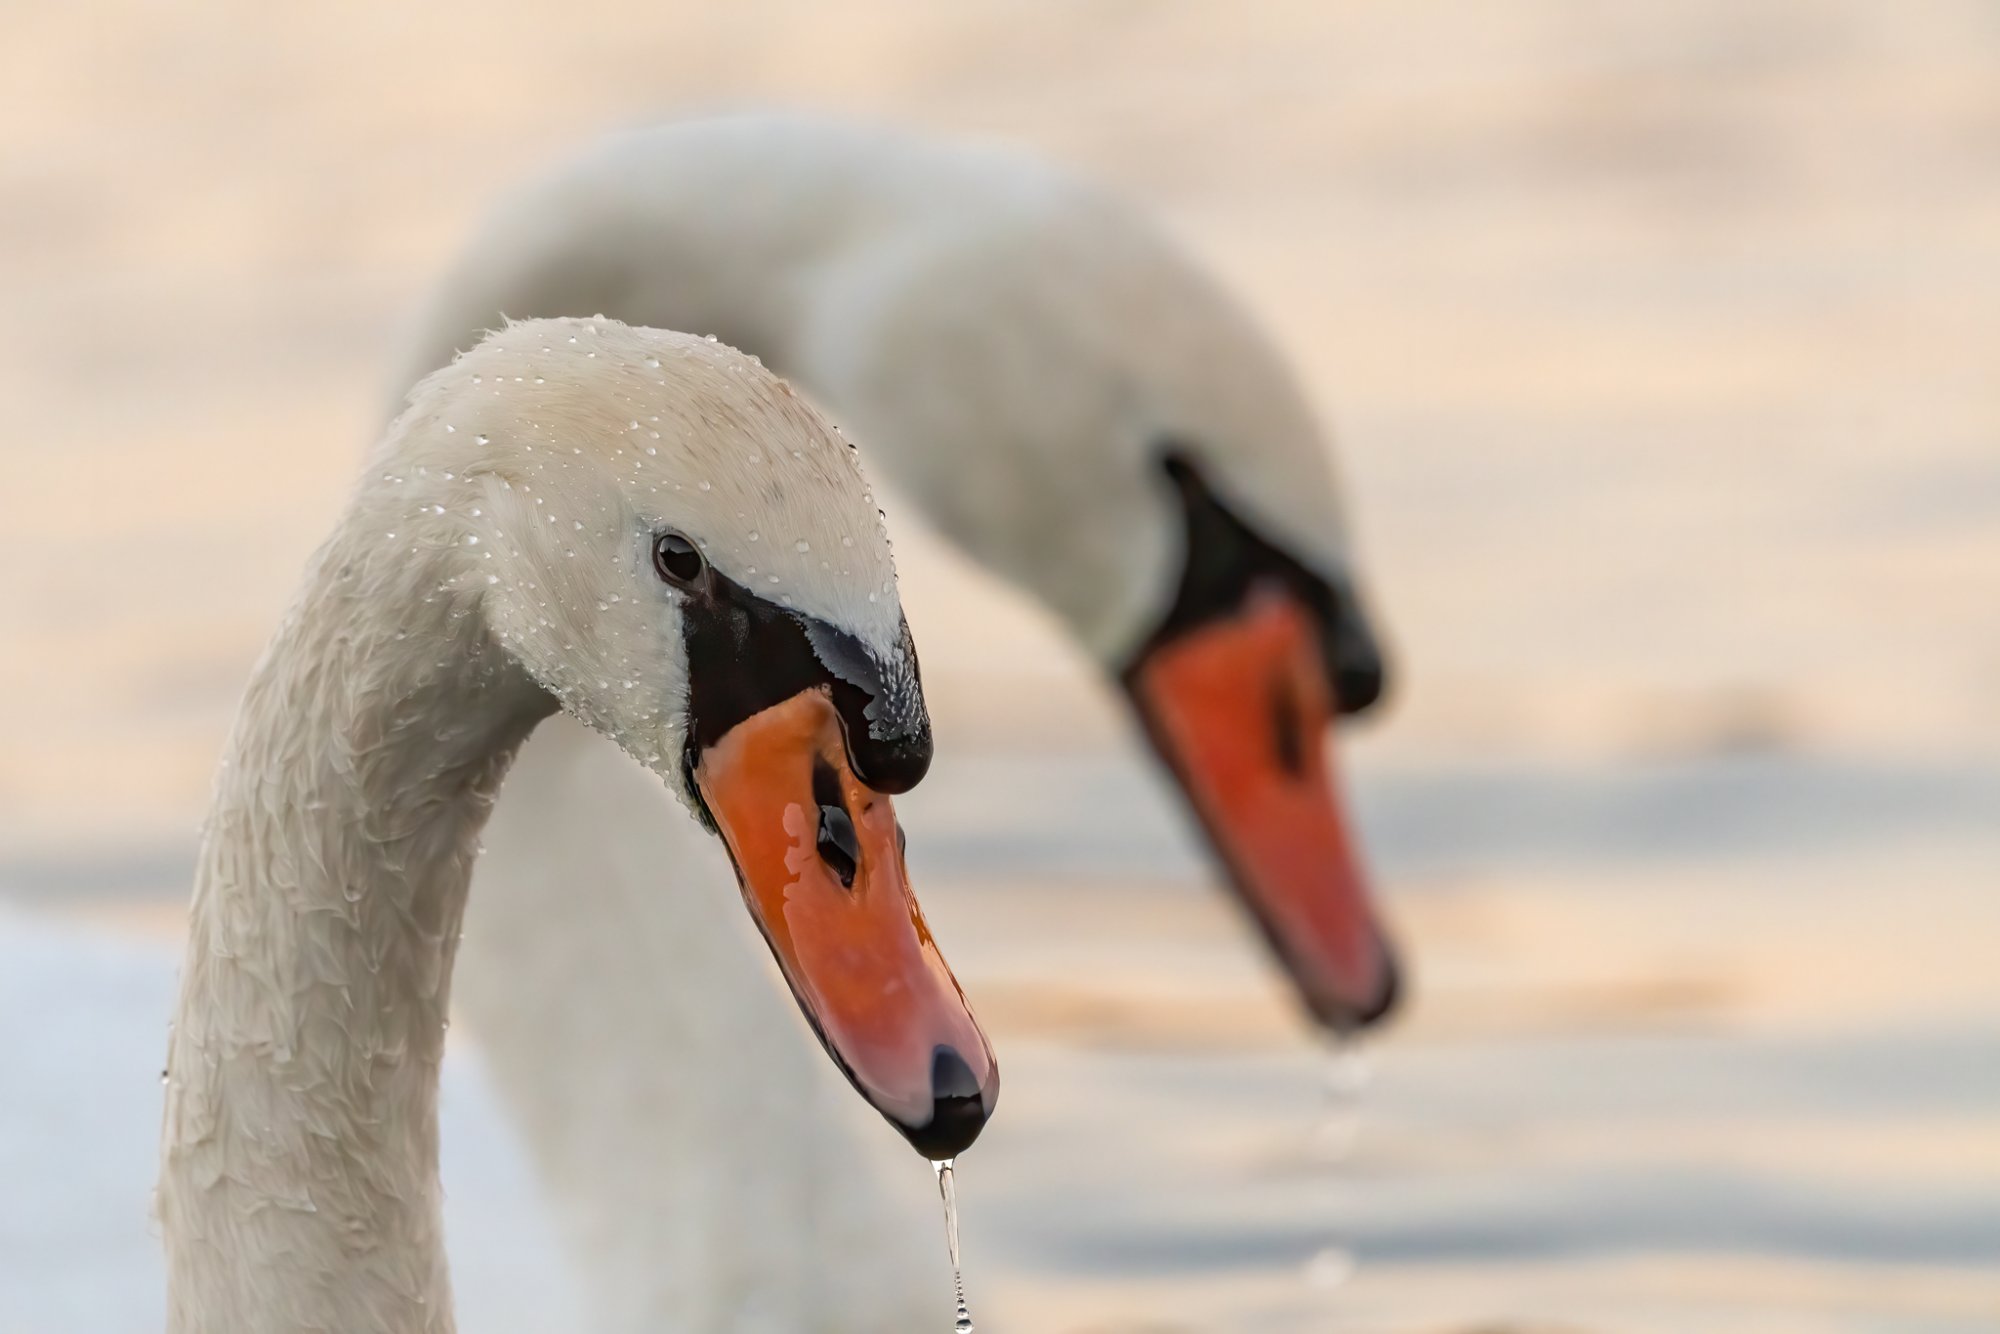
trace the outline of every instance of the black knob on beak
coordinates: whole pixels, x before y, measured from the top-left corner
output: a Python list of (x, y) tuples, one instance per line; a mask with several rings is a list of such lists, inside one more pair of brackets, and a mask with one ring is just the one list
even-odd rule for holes
[(926, 719), (921, 730), (886, 739), (878, 740), (861, 733), (857, 742), (858, 729), (850, 728), (848, 735), (850, 760), (858, 777), (876, 791), (898, 796), (914, 788), (926, 774), (933, 756), (932, 736)]
[(1379, 702), (1385, 693), (1388, 675), (1382, 654), (1365, 609), (1352, 585), (1343, 583), (1335, 587), (1332, 614), (1323, 631), (1322, 648), (1326, 656), (1337, 712), (1343, 715), (1361, 714)]
[(1379, 657), (1371, 653), (1364, 657), (1358, 655), (1348, 661), (1337, 664), (1334, 671), (1334, 686), (1338, 711), (1343, 714), (1356, 714), (1366, 710), (1378, 702), (1384, 693), (1386, 673)]

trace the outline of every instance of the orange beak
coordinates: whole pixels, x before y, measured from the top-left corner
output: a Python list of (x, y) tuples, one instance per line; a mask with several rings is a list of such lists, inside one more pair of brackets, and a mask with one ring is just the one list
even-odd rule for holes
[(829, 1054), (861, 1094), (929, 1159), (951, 1158), (974, 1142), (998, 1099), (997, 1063), (953, 976), (932, 939), (909, 884), (892, 800), (860, 782), (849, 762), (839, 717), (823, 689), (811, 689), (748, 717), (703, 751), (692, 775), (734, 861), (743, 895), (801, 1007)]
[(1128, 685), (1156, 748), (1169, 765), (1227, 867), (1237, 892), (1265, 932), (1316, 1020), (1337, 1031), (1357, 1030), (1387, 1015), (1398, 989), (1392, 953), (1378, 925), (1323, 741), (1334, 715), (1325, 662), (1311, 617), (1304, 607), (1279, 590), (1254, 592), (1233, 616), (1203, 623), (1156, 646), (1127, 674)]

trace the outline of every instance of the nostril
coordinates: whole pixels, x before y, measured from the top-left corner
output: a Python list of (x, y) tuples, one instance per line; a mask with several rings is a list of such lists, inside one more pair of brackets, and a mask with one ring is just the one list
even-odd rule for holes
[(1306, 764), (1303, 725), (1299, 704), (1289, 679), (1281, 675), (1272, 683), (1271, 704), (1271, 717), (1277, 761), (1281, 770), (1295, 779), (1305, 775)]
[(851, 888), (858, 867), (859, 853), (858, 838), (851, 818), (847, 812), (839, 776), (823, 757), (815, 757), (812, 776), (813, 798), (820, 808), (816, 844), (819, 856), (840, 878), (844, 886)]
[(933, 1111), (930, 1120), (921, 1127), (899, 1126), (914, 1148), (934, 1162), (956, 1157), (976, 1140), (991, 1112), (973, 1069), (953, 1047), (941, 1044), (935, 1049), (932, 1068)]
[(822, 804), (817, 839), (817, 850), (820, 857), (839, 878), (845, 887), (852, 887), (858, 865), (859, 850), (857, 836), (851, 819), (844, 807)]

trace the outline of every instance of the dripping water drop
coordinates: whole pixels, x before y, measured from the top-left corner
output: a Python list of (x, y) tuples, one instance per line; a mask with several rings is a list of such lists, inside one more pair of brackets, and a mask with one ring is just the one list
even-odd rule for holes
[(966, 1301), (962, 1276), (955, 1191), (954, 1159), (932, 1160), (932, 1165), (937, 1178), (944, 1208), (948, 1249), (953, 1273), (955, 1311), (954, 1334), (971, 1334), (974, 1328)]
[[(1362, 1099), (1372, 1075), (1364, 1053), (1351, 1038), (1336, 1034), (1328, 1043), (1323, 1070), (1323, 1105), (1308, 1150), (1311, 1164), (1325, 1174), (1329, 1185), (1337, 1188), (1352, 1157), (1360, 1127)], [(1359, 1262), (1346, 1237), (1336, 1230), (1307, 1261), (1304, 1275), (1309, 1285), (1324, 1290), (1338, 1289), (1352, 1277)]]

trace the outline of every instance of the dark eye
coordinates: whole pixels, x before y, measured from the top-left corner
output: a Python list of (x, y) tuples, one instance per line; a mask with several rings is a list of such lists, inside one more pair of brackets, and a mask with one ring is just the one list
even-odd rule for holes
[(654, 564), (659, 577), (671, 583), (685, 585), (694, 583), (703, 573), (704, 562), (700, 552), (692, 542), (679, 534), (670, 532), (662, 534), (657, 538), (654, 550)]

